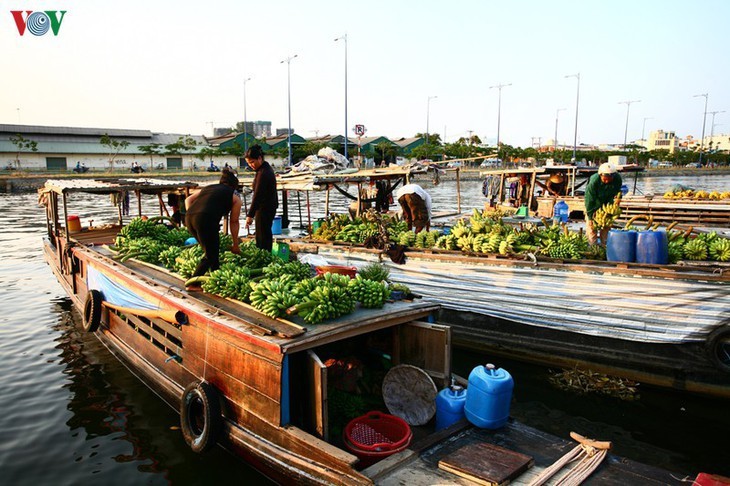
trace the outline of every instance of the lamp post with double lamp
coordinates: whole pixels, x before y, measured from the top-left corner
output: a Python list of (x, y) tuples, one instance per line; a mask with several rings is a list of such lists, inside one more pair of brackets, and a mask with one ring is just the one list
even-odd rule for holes
[(434, 95), (435, 96), (429, 96), (427, 99), (427, 116), (426, 137), (426, 141), (427, 159), (430, 154), (430, 149), (429, 130), (430, 108), (430, 101), (439, 97)]
[(580, 83), (580, 73), (575, 73), (577, 74), (563, 76), (564, 78), (575, 77), (577, 80), (576, 103), (575, 119), (574, 142), (572, 161), (574, 162), (576, 161), (577, 145), (577, 138), (578, 116), (579, 101)]
[(246, 86), (247, 82), (251, 80), (251, 77), (249, 77), (243, 80), (243, 89), (244, 111), (244, 154), (246, 153), (248, 148), (247, 137), (247, 116), (246, 93)]
[(699, 97), (701, 96), (705, 98), (705, 103), (703, 115), (703, 120), (702, 131), (701, 142), (699, 162), (700, 166), (702, 165), (703, 154), (704, 144), (704, 138), (706, 122), (707, 109), (708, 99), (708, 92), (703, 94), (694, 95), (693, 97)]
[(493, 86), (489, 87), (489, 89), (498, 88), (498, 118), (497, 139), (497, 149), (498, 157), (499, 159), (500, 141), (501, 115), (501, 91), (503, 87), (511, 86), (511, 83), (506, 84), (500, 84)]
[(623, 146), (624, 151), (626, 150), (627, 138), (627, 134), (629, 117), (630, 105), (633, 103), (639, 102), (642, 100), (629, 100), (631, 101), (626, 101), (618, 102), (618, 104), (626, 104), (627, 106), (626, 121), (625, 126), (625, 130)]
[(554, 154), (557, 150), (558, 142), (558, 123), (559, 113), (566, 110), (565, 108), (561, 108), (556, 110), (555, 126), (554, 145)]
[(344, 155), (347, 160), (348, 156), (348, 113), (348, 91), (347, 89), (348, 85), (347, 81), (348, 81), (347, 47), (347, 46), (347, 34), (344, 35), (333, 40), (335, 41), (344, 40), (345, 50), (345, 63), (344, 67), (345, 71), (344, 81), (345, 103), (345, 119), (344, 124), (345, 128), (344, 133), (345, 140), (344, 141)]
[(715, 124), (714, 119), (715, 119), (715, 115), (721, 113), (725, 113), (724, 109), (723, 111), (717, 111), (709, 112), (712, 116), (711, 128), (710, 141), (712, 143), (714, 135), (714, 128)]
[(287, 84), (288, 106), (288, 161), (289, 159), (288, 165), (292, 166), (292, 157), (291, 134), (291, 106), (290, 83), (290, 62), (299, 55), (295, 55), (286, 58), (279, 63), (287, 62)]

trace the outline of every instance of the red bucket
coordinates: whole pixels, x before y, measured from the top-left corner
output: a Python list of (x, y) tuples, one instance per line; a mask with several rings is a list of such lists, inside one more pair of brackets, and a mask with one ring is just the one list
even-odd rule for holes
[(357, 268), (351, 266), (329, 265), (327, 266), (320, 266), (316, 267), (316, 274), (321, 275), (327, 273), (334, 273), (346, 275), (353, 279), (357, 273)]
[(366, 467), (382, 459), (407, 448), (412, 438), (412, 432), (409, 425), (403, 420), (398, 417), (378, 412), (370, 412), (365, 415), (354, 419), (347, 424), (344, 433), (346, 447), (360, 459), (360, 466)]

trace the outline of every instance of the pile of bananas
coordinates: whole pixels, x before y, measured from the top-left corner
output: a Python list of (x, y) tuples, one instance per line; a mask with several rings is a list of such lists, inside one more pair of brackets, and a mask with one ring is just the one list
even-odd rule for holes
[(671, 230), (674, 225), (669, 226), (667, 232), (669, 242), (668, 249), (670, 263), (674, 263), (683, 259), (697, 261), (708, 260), (722, 262), (730, 261), (730, 239), (722, 237), (715, 232), (701, 233), (691, 238), (692, 227), (685, 231)]
[(335, 240), (353, 243), (361, 243), (371, 236), (377, 235), (379, 231), (377, 224), (370, 222), (361, 222), (357, 224), (351, 224), (345, 227), (336, 235)]
[(265, 277), (271, 279), (280, 277), (284, 275), (291, 275), (297, 282), (312, 277), (312, 268), (307, 264), (302, 263), (298, 261), (292, 261), (287, 263), (274, 262), (270, 264), (263, 269), (263, 273)]
[(275, 279), (266, 279), (257, 283), (251, 282), (252, 291), (249, 296), (251, 304), (258, 310), (268, 316), (274, 318), (286, 315), (287, 309), (298, 304), (298, 299), (291, 293), (295, 283), (294, 278), (288, 275), (283, 276)]
[(161, 253), (165, 251), (168, 247), (167, 245), (158, 241), (152, 237), (146, 236), (135, 239), (130, 239), (124, 240), (122, 245), (116, 247), (118, 258), (123, 262), (131, 258), (135, 258), (150, 263), (157, 264)]
[(721, 200), (730, 199), (730, 191), (718, 192), (720, 191), (714, 191), (708, 192), (703, 190), (695, 191), (687, 188), (686, 190), (668, 191), (664, 193), (663, 197), (667, 199), (683, 199), (706, 200)]
[(621, 198), (620, 193), (618, 194), (613, 202), (605, 204), (594, 213), (592, 220), (595, 229), (599, 230), (612, 227), (614, 222), (621, 214), (620, 204)]
[(430, 231), (422, 231), (415, 236), (415, 240), (414, 245), (416, 248), (429, 249), (434, 247), (438, 238), (441, 233), (437, 230), (432, 230)]
[(730, 240), (726, 238), (717, 238), (716, 240), (711, 242), (709, 246), (709, 256), (714, 260), (721, 262), (726, 262), (730, 261)]
[(183, 250), (180, 246), (170, 246), (159, 254), (158, 259), (160, 264), (169, 269), (174, 270), (176, 265), (176, 260), (181, 254)]
[(348, 290), (338, 285), (325, 283), (318, 286), (298, 303), (287, 310), (287, 314), (296, 314), (303, 318), (305, 322), (313, 325), (328, 319), (333, 319), (350, 313), (354, 310), (355, 302), (352, 296)]
[(362, 308), (382, 308), (386, 301), (390, 296), (390, 290), (384, 281), (380, 282), (365, 279), (359, 275), (349, 281), (348, 285), (348, 289), (354, 300), (359, 301)]
[(251, 281), (249, 272), (247, 272), (245, 268), (226, 265), (216, 270), (211, 272), (208, 277), (202, 277), (205, 279), (202, 284), (202, 288), (206, 292), (228, 298), (239, 300), (245, 302), (249, 300), (249, 296), (252, 290), (250, 285)]
[(415, 245), (416, 240), (416, 236), (415, 232), (411, 230), (412, 231), (404, 231), (398, 235), (397, 243), (404, 246), (411, 247)]
[(176, 258), (174, 270), (184, 278), (190, 278), (195, 271), (203, 256), (203, 251), (201, 245), (195, 245), (190, 247), (183, 249), (178, 257)]

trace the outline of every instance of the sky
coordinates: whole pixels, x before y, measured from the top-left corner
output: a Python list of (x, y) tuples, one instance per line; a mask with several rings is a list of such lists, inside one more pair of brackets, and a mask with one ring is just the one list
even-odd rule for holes
[[(347, 128), (352, 138), (355, 124), (366, 125), (367, 136), (408, 137), (425, 132), (438, 133), (448, 142), (474, 134), (491, 143), (500, 142), (523, 147), (554, 139), (557, 112), (559, 144), (573, 145), (576, 123), (577, 78), (565, 76), (580, 73), (577, 144), (622, 144), (625, 134), (629, 142), (657, 129), (701, 137), (703, 120), (707, 93), (706, 136), (713, 132), (711, 112), (716, 112), (714, 134), (730, 133), (730, 66), (725, 55), (730, 42), (730, 2), (723, 0), (595, 0), (567, 1), (474, 0), (248, 1), (128, 0), (116, 2), (93, 0), (0, 0), (0, 48), (1, 58), (0, 123), (58, 126), (140, 129), (179, 134), (212, 135), (212, 126), (226, 127), (244, 119), (244, 79), (246, 120), (271, 120), (273, 128), (287, 128), (290, 101), (291, 127), (304, 138), (345, 132), (345, 56), (347, 52)], [(66, 11), (57, 34), (20, 35), (11, 11)], [(348, 42), (334, 41), (346, 33)]]

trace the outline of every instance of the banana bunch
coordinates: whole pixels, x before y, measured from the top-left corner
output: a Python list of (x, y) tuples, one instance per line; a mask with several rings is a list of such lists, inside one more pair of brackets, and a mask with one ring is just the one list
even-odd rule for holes
[(725, 262), (730, 261), (730, 240), (725, 238), (718, 238), (710, 243), (709, 248), (709, 256), (714, 260), (721, 262)]
[(449, 250), (456, 250), (457, 246), (456, 242), (457, 240), (456, 236), (452, 234), (447, 235), (443, 235), (437, 240), (436, 245), (437, 248)]
[(456, 225), (451, 228), (451, 234), (455, 236), (457, 239), (462, 237), (468, 235), (470, 232), (469, 228), (464, 224), (463, 220), (459, 220)]
[(248, 243), (240, 245), (240, 254), (235, 254), (229, 251), (224, 252), (221, 257), (221, 261), (225, 263), (232, 263), (237, 266), (241, 266), (253, 269), (263, 268), (273, 262), (276, 257), (273, 256), (271, 252), (259, 249), (253, 242), (248, 242)]
[(486, 253), (495, 253), (499, 252), (500, 244), (502, 240), (501, 234), (497, 233), (493, 233), (488, 236), (488, 240), (483, 243), (480, 249), (481, 252)]
[(175, 261), (175, 271), (184, 278), (189, 278), (194, 272), (203, 257), (203, 251), (200, 245), (195, 245), (193, 246), (182, 250), (182, 251)]
[(511, 233), (504, 238), (499, 244), (499, 253), (502, 255), (508, 255), (514, 253), (514, 248), (513, 248), (516, 237), (514, 233)]
[(426, 249), (435, 247), (436, 241), (440, 234), (438, 230), (433, 230), (428, 232), (422, 231), (415, 236), (415, 240), (414, 245), (417, 248), (422, 248)]
[(330, 285), (326, 284), (317, 287), (306, 297), (299, 303), (286, 309), (287, 314), (296, 314), (303, 318), (308, 324), (316, 324), (328, 319), (333, 319), (352, 312), (354, 309), (354, 301), (349, 291), (345, 288), (335, 285)]
[(474, 241), (474, 236), (470, 233), (466, 233), (457, 239), (457, 245), (460, 250), (469, 252), (474, 251), (473, 245)]
[[(226, 267), (211, 272), (207, 279), (203, 281), (202, 287), (205, 292), (228, 298), (232, 298), (245, 301), (250, 291), (250, 281), (248, 277), (242, 274), (237, 273), (232, 267)], [(244, 289), (244, 296), (240, 295), (243, 286), (248, 287), (248, 291)]]
[(400, 220), (393, 220), (388, 226), (388, 235), (390, 240), (397, 242), (399, 239), (401, 234), (408, 231), (407, 222)]
[(302, 263), (298, 261), (292, 261), (284, 264), (276, 262), (270, 264), (263, 269), (263, 273), (267, 279), (271, 279), (280, 277), (284, 275), (291, 275), (297, 282), (312, 277), (312, 270), (310, 265)]
[(702, 238), (696, 238), (689, 241), (685, 244), (683, 249), (684, 257), (689, 260), (706, 260), (708, 256), (708, 245)]
[(253, 289), (249, 296), (251, 304), (257, 309), (266, 315), (273, 318), (279, 317), (286, 314), (287, 309), (297, 304), (297, 299), (292, 293), (294, 282), (289, 276), (284, 276), (277, 279), (269, 279), (263, 280), (257, 283), (251, 282), (250, 287)]
[(621, 196), (617, 196), (614, 202), (605, 204), (594, 213), (593, 218), (593, 223), (596, 230), (600, 230), (606, 228), (610, 228), (621, 213), (620, 204)]
[[(191, 237), (190, 233), (184, 226), (167, 230), (164, 232), (157, 230), (157, 234), (156, 239), (168, 246), (177, 246), (182, 247), (187, 239)], [(159, 227), (165, 227), (161, 225), (156, 225)]]
[(670, 240), (668, 244), (668, 259), (669, 263), (673, 264), (683, 259), (684, 255), (684, 240), (678, 240), (672, 241)]
[(408, 247), (414, 246), (416, 241), (416, 235), (414, 231), (406, 231), (401, 233), (398, 240), (398, 244)]
[(606, 247), (599, 245), (589, 245), (587, 249), (583, 253), (584, 258), (591, 260), (606, 260)]
[(160, 264), (169, 269), (174, 269), (176, 265), (176, 260), (182, 253), (183, 249), (177, 246), (170, 246), (159, 254), (158, 259)]
[(390, 290), (385, 282), (378, 282), (362, 278), (359, 274), (356, 278), (350, 280), (348, 287), (350, 294), (354, 300), (359, 301), (362, 308), (382, 308), (386, 301), (390, 296)]

